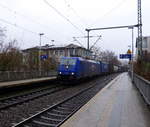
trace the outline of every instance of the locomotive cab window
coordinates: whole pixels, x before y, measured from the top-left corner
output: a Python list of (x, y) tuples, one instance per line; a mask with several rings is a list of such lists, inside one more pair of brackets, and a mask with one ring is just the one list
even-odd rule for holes
[(61, 59), (61, 65), (75, 65), (76, 63), (76, 59)]

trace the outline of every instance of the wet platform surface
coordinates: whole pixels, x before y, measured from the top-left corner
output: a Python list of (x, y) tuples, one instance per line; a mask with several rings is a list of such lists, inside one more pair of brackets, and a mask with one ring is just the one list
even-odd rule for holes
[(84, 106), (65, 122), (61, 127), (150, 127), (150, 111), (144, 102), (139, 92), (131, 82), (130, 78), (127, 73), (122, 73), (124, 74), (121, 74), (113, 80), (95, 96)]
[(12, 81), (4, 82), (0, 82), (0, 88), (6, 88), (13, 87), (21, 85), (27, 85), (31, 83), (35, 83), (39, 82), (46, 81), (54, 79), (56, 79), (55, 75), (54, 77), (46, 77), (42, 78), (28, 79), (24, 80)]

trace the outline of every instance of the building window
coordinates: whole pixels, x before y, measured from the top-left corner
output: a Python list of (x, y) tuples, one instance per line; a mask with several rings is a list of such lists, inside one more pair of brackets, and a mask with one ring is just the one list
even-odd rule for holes
[(70, 49), (70, 56), (73, 56), (73, 49)]
[(75, 55), (78, 56), (78, 49), (75, 49)]
[(64, 52), (64, 56), (69, 56), (69, 54), (67, 49), (65, 49)]
[(60, 50), (60, 56), (61, 56), (65, 55), (63, 54), (63, 50)]
[(55, 55), (59, 56), (58, 55), (58, 51), (55, 51)]
[(144, 38), (143, 41), (142, 47), (145, 48), (149, 47), (147, 45), (147, 38)]

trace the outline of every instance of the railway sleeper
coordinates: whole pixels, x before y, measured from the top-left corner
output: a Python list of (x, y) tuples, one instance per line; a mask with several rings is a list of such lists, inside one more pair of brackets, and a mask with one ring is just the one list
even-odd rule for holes
[(55, 119), (62, 120), (67, 117), (65, 116), (67, 115), (62, 115), (54, 114), (56, 115), (49, 114), (45, 114), (42, 116), (46, 117), (54, 119), (53, 118)]
[(48, 126), (55, 126), (59, 124), (60, 122), (61, 121), (56, 121), (52, 120), (48, 119), (50, 120), (46, 119), (36, 119), (31, 122), (34, 123), (38, 125), (38, 124), (46, 126), (50, 127)]

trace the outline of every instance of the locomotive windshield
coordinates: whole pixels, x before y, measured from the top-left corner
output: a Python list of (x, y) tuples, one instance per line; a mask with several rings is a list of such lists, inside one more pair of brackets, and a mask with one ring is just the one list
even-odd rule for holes
[(61, 63), (59, 64), (64, 65), (75, 65), (76, 63), (76, 59), (61, 59)]

